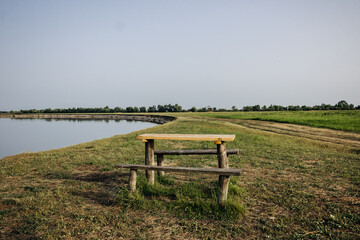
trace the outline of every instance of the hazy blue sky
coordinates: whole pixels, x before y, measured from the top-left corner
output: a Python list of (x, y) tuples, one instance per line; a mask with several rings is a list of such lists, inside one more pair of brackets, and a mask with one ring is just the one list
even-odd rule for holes
[(324, 103), (334, 104), (343, 99), (356, 105), (360, 104), (360, 0), (336, 0), (232, 1), (190, 0), (138, 1), (74, 0), (68, 1), (0, 0), (0, 110), (14, 110), (35, 108), (104, 107), (146, 106), (172, 103), (177, 103), (186, 108), (207, 106), (224, 107), (264, 104), (297, 105), (314, 105)]

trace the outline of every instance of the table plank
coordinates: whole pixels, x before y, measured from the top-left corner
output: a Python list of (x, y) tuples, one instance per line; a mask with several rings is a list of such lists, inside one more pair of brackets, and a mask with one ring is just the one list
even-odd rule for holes
[(169, 140), (185, 140), (206, 141), (232, 141), (235, 139), (235, 135), (223, 135), (203, 134), (143, 134), (138, 136), (137, 135), (137, 139), (147, 140), (151, 139), (156, 140), (154, 139)]

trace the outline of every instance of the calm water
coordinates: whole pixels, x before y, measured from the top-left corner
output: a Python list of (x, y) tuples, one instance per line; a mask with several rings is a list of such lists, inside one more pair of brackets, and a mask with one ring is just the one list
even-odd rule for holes
[(115, 135), (128, 133), (154, 126), (157, 124), (137, 121), (113, 120), (63, 120), (54, 119), (50, 120), (40, 119), (18, 119), (0, 118), (0, 159), (6, 156), (13, 155), (25, 152), (34, 152), (60, 148), (81, 143), (103, 138), (110, 137)]

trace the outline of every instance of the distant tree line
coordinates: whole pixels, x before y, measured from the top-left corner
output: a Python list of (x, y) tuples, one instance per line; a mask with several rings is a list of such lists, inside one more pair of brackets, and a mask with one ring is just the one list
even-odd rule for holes
[(141, 107), (129, 107), (123, 108), (119, 107), (111, 108), (107, 106), (106, 107), (98, 108), (63, 108), (59, 109), (59, 108), (54, 109), (48, 108), (40, 110), (35, 109), (23, 110), (18, 111), (20, 112), (16, 112), (12, 111), (15, 113), (135, 113), (158, 112), (180, 112), (184, 111), (181, 106), (177, 104), (173, 105), (171, 104), (167, 104), (169, 105), (165, 105), (151, 106), (147, 108), (143, 106)]
[[(242, 111), (299, 111), (320, 110), (351, 110), (360, 109), (360, 105), (359, 104), (356, 108), (353, 104), (349, 104), (344, 100), (340, 100), (337, 104), (333, 105), (327, 104), (316, 105), (311, 107), (305, 105), (301, 106), (297, 105), (295, 106), (291, 105), (286, 107), (279, 105), (271, 105), (267, 107), (266, 105), (262, 106), (258, 105), (250, 106), (246, 106), (242, 108)], [(231, 110), (234, 110), (234, 106), (233, 109)]]
[[(250, 106), (245, 106), (241, 109), (237, 109), (235, 105), (230, 109), (211, 107), (210, 106), (199, 108), (193, 107), (189, 109), (183, 109), (180, 105), (176, 104), (174, 105), (170, 104), (145, 107), (129, 107), (123, 108), (119, 107), (111, 108), (107, 106), (99, 108), (58, 108), (54, 109), (48, 108), (40, 110), (34, 109), (15, 111), (10, 111), (10, 113), (141, 113), (176, 112), (215, 112), (238, 111), (298, 111), (321, 110), (353, 110), (357, 109), (360, 110), (360, 104), (356, 108), (353, 104), (349, 104), (344, 100), (343, 100), (334, 105), (326, 104), (316, 105), (311, 107), (303, 105), (303, 106), (295, 105), (297, 106), (291, 106), (271, 105), (267, 107), (266, 105), (262, 106), (258, 105)], [(0, 111), (0, 113), (9, 113), (4, 111)]]

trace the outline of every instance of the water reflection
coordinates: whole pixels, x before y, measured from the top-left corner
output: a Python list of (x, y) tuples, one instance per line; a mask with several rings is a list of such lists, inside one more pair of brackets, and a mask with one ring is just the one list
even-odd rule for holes
[(126, 122), (138, 122), (140, 121), (130, 120), (112, 119), (57, 119), (45, 118), (43, 119), (11, 119), (14, 120), (28, 120), (32, 121), (33, 120), (44, 120), (48, 122), (56, 121), (54, 122), (61, 121), (79, 122), (93, 121), (98, 122), (103, 122), (110, 123), (108, 122), (113, 121), (117, 123), (125, 121)]
[(6, 156), (12, 155), (24, 152), (34, 152), (60, 148), (80, 143), (127, 133), (151, 127), (157, 125), (153, 123), (142, 122), (131, 120), (114, 120), (92, 119), (16, 119), (0, 118), (0, 159)]

